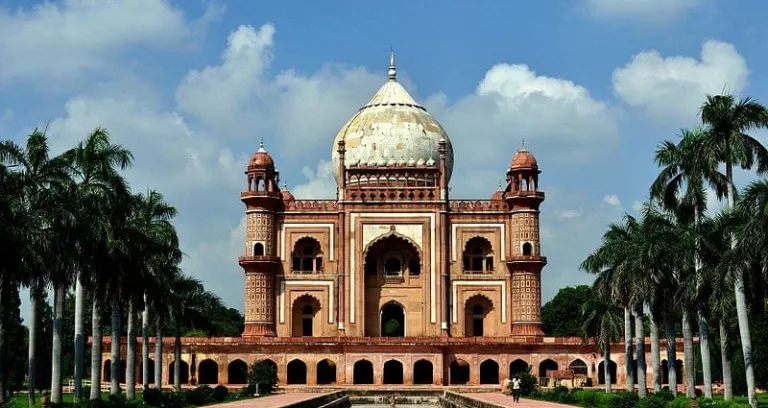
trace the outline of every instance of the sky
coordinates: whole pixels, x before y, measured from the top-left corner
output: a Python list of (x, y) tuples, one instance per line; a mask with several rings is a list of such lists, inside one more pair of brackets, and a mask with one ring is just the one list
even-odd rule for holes
[[(541, 166), (540, 187), (547, 195), (541, 209), (541, 247), (549, 262), (542, 275), (543, 302), (565, 285), (590, 284), (594, 277), (579, 270), (579, 263), (598, 246), (607, 225), (637, 211), (659, 169), (653, 162), (654, 149), (665, 139), (677, 141), (680, 129), (699, 125), (698, 109), (706, 94), (726, 92), (768, 100), (768, 54), (764, 53), (768, 29), (768, 2), (740, 0), (604, 0), (492, 1), (479, 3), (427, 0), (415, 2), (192, 0), (64, 0), (43, 2), (0, 0), (0, 138), (22, 142), (35, 127), (47, 127), (53, 154), (71, 147), (100, 125), (135, 155), (134, 164), (125, 174), (135, 191), (158, 190), (180, 211), (176, 222), (185, 256), (182, 267), (231, 306), (243, 310), (244, 278), (236, 259), (244, 251), (245, 219), (238, 192), (246, 187), (244, 168), (262, 139), (296, 198), (334, 198), (335, 183), (329, 164), (333, 138), (343, 123), (385, 82), (390, 46), (396, 51), (399, 81), (444, 125), (454, 145), (455, 159), (451, 197), (487, 199), (495, 191), (522, 139)], [(742, 170), (735, 175), (739, 187), (755, 178)], [(710, 196), (712, 212), (723, 205)], [(766, 131), (754, 135), (768, 141)]]

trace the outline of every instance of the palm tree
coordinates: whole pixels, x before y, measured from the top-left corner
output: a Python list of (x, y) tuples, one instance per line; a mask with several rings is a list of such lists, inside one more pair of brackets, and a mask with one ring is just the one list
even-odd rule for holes
[[(727, 186), (727, 178), (717, 170), (717, 163), (712, 153), (704, 151), (708, 146), (704, 143), (708, 135), (704, 129), (699, 128), (692, 130), (682, 130), (678, 145), (666, 140), (656, 151), (655, 162), (663, 168), (651, 187), (651, 197), (656, 199), (670, 211), (679, 211), (684, 205), (693, 208), (693, 229), (698, 229), (702, 214), (706, 211), (707, 196), (704, 188), (707, 183), (719, 198), (724, 197)], [(685, 363), (686, 367), (686, 388), (688, 397), (695, 398), (695, 373), (691, 368), (694, 363), (693, 338), (688, 309), (694, 305), (689, 302), (682, 307)], [(706, 397), (711, 398), (712, 379), (708, 337), (706, 330), (700, 330), (700, 342)], [(697, 277), (701, 271), (700, 244), (697, 238), (691, 254), (694, 260), (693, 276), (685, 277), (695, 285), (688, 292), (696, 292), (700, 281)], [(697, 313), (699, 326), (706, 329), (707, 323), (703, 314)], [(696, 298), (695, 293), (687, 298)]]
[[(756, 164), (758, 174), (768, 172), (768, 151), (758, 140), (747, 134), (751, 130), (768, 127), (768, 109), (749, 97), (738, 100), (732, 95), (724, 95), (708, 95), (700, 110), (702, 122), (710, 127), (707, 139), (716, 160), (725, 164), (728, 183), (727, 195), (729, 208), (733, 209), (736, 203), (735, 188), (733, 181), (733, 165), (739, 165), (748, 171)], [(751, 338), (745, 293), (745, 282), (742, 274), (736, 272), (734, 282), (734, 290), (742, 350), (745, 365), (749, 402), (753, 408), (757, 408), (757, 401)], [(732, 236), (732, 247), (736, 246), (736, 237)]]
[[(29, 136), (23, 148), (10, 141), (0, 142), (0, 153), (3, 157), (2, 161), (12, 163), (21, 185), (21, 195), (17, 197), (20, 201), (21, 206), (18, 210), (30, 216), (35, 222), (38, 228), (42, 228), (47, 213), (58, 208), (54, 201), (55, 191), (59, 191), (71, 181), (68, 176), (66, 162), (60, 157), (50, 158), (48, 140), (44, 130), (35, 129)], [(30, 406), (34, 405), (36, 353), (35, 347), (37, 330), (37, 303), (42, 290), (46, 285), (48, 268), (43, 262), (51, 258), (45, 259), (44, 240), (40, 239), (31, 241), (30, 252), (22, 260), (22, 265), (25, 283), (30, 287), (29, 341), (28, 360), (29, 364), (28, 381), (28, 402)]]
[(599, 346), (603, 355), (603, 363), (605, 383), (605, 393), (611, 393), (610, 352), (611, 343), (615, 342), (621, 334), (622, 330), (622, 320), (617, 310), (616, 306), (610, 299), (610, 295), (605, 293), (606, 289), (610, 290), (610, 278), (603, 279), (602, 275), (597, 278), (593, 288), (596, 296), (586, 301), (582, 307), (582, 313), (585, 317), (581, 330), (586, 342), (591, 336)]
[[(99, 283), (107, 276), (107, 269), (100, 269), (96, 261), (100, 257), (93, 252), (107, 250), (109, 244), (108, 239), (110, 227), (110, 206), (127, 196), (128, 187), (117, 169), (126, 169), (132, 161), (132, 154), (121, 146), (111, 143), (109, 134), (104, 128), (97, 128), (74, 148), (64, 154), (72, 165), (73, 177), (77, 183), (77, 197), (84, 212), (79, 237), (87, 237), (87, 242), (80, 242), (81, 247), (88, 255), (92, 266), (86, 270), (91, 274), (86, 278), (91, 282), (90, 288), (94, 296), (92, 317), (93, 322), (92, 373), (91, 399), (101, 399), (100, 390), (95, 384), (101, 384), (100, 368), (101, 328), (96, 326), (99, 322), (99, 310), (102, 292), (106, 288)], [(113, 364), (112, 374), (113, 386), (116, 380), (119, 388), (119, 372), (120, 364)], [(75, 318), (83, 319), (83, 310), (77, 310), (78, 303), (82, 309), (82, 301), (76, 302)], [(119, 361), (119, 329), (117, 336), (117, 358), (115, 359), (114, 342), (112, 361)], [(76, 373), (82, 372), (82, 360), (75, 359)], [(76, 343), (76, 354), (81, 353), (85, 342)], [(84, 277), (80, 269), (76, 280), (81, 284)], [(82, 329), (84, 323), (76, 321), (74, 327)], [(82, 291), (76, 291), (76, 297), (83, 297)], [(75, 377), (76, 391), (80, 379)], [(75, 336), (82, 338), (84, 334), (76, 332)], [(95, 360), (100, 366), (95, 367)]]
[[(153, 190), (144, 195), (139, 193), (136, 197), (135, 220), (136, 226), (149, 241), (151, 249), (142, 266), (146, 269), (143, 274), (145, 283), (155, 280), (162, 276), (164, 263), (171, 262), (175, 264), (181, 262), (181, 253), (178, 248), (178, 238), (171, 221), (177, 214), (177, 210), (166, 202), (159, 192)], [(150, 381), (149, 374), (149, 296), (164, 296), (156, 291), (145, 290), (141, 291), (141, 300), (144, 305), (142, 315), (142, 346), (143, 388), (147, 388)], [(144, 288), (157, 288), (157, 285), (144, 285)], [(129, 342), (133, 337), (129, 328)], [(129, 398), (131, 393), (129, 387)]]
[(616, 304), (620, 304), (624, 310), (624, 338), (627, 381), (627, 390), (631, 392), (634, 388), (632, 377), (634, 355), (632, 345), (632, 320), (631, 311), (636, 308), (631, 290), (633, 281), (637, 276), (632, 260), (634, 255), (633, 244), (639, 225), (634, 217), (625, 215), (623, 224), (611, 224), (608, 231), (604, 234), (601, 246), (582, 263), (581, 268), (587, 272), (601, 274), (604, 280), (610, 280), (610, 285), (606, 286), (606, 293)]

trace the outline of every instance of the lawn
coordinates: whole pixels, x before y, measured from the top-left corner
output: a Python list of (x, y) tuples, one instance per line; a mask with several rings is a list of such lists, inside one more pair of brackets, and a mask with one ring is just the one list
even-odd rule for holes
[[(28, 395), (25, 393), (18, 393), (13, 396), (11, 400), (15, 407), (19, 408), (28, 406)], [(73, 402), (74, 398), (74, 394), (70, 393), (65, 393), (62, 395), (64, 403), (69, 403)], [(35, 408), (41, 408), (41, 394), (37, 392), (35, 400)], [(106, 392), (102, 394), (102, 399), (107, 399), (110, 393)], [(141, 392), (136, 392), (136, 399), (139, 400), (141, 399)]]

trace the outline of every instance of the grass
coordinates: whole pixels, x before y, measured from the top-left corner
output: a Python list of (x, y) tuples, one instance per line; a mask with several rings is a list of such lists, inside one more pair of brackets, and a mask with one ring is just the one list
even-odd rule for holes
[[(11, 401), (15, 407), (19, 408), (28, 406), (28, 395), (25, 393), (18, 393), (13, 395)], [(70, 393), (62, 393), (62, 402), (66, 403), (70, 403), (74, 401), (74, 394)], [(35, 408), (41, 408), (41, 393), (39, 392), (35, 394)], [(102, 399), (108, 399), (109, 393), (107, 392), (102, 392)], [(137, 389), (136, 395), (136, 399), (139, 400), (141, 399), (141, 392)]]
[[(757, 393), (758, 401), (758, 407), (763, 408), (768, 408), (768, 393)], [(734, 402), (743, 403), (748, 403), (747, 397), (737, 396), (733, 397)], [(717, 395), (713, 395), (713, 400), (720, 401), (724, 401), (723, 395), (719, 394), (715, 394)]]

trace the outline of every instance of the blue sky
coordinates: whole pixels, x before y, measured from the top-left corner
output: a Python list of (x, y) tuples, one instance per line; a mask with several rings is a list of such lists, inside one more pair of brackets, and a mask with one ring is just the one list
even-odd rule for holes
[[(454, 198), (490, 198), (523, 137), (542, 167), (541, 186), (548, 194), (542, 209), (542, 249), (551, 261), (544, 272), (543, 297), (548, 300), (560, 286), (591, 282), (592, 277), (578, 271), (578, 264), (598, 243), (608, 223), (636, 210), (657, 170), (652, 161), (653, 148), (663, 139), (675, 139), (679, 128), (697, 124), (696, 112), (705, 94), (727, 90), (767, 100), (765, 39), (768, 35), (768, 3), (755, 1), (681, 0), (558, 0), (531, 2), (484, 2), (481, 7), (458, 1), (378, 2), (233, 1), (69, 0), (46, 2), (0, 0), (0, 137), (21, 141), (32, 128), (48, 124), (54, 153), (71, 146), (98, 125), (109, 129), (115, 140), (135, 152), (135, 164), (127, 174), (135, 190), (158, 189), (181, 211), (177, 222), (186, 255), (184, 267), (232, 306), (243, 309), (243, 277), (235, 259), (244, 249), (244, 219), (238, 191), (245, 186), (244, 165), (263, 137), (290, 189), (300, 198), (332, 197), (335, 186), (329, 166), (331, 143), (338, 129), (385, 81), (389, 47), (395, 47), (399, 79), (447, 129), (455, 148), (456, 163), (452, 185)], [(745, 184), (752, 177), (742, 171), (736, 181)], [(756, 135), (766, 141), (766, 131)]]

